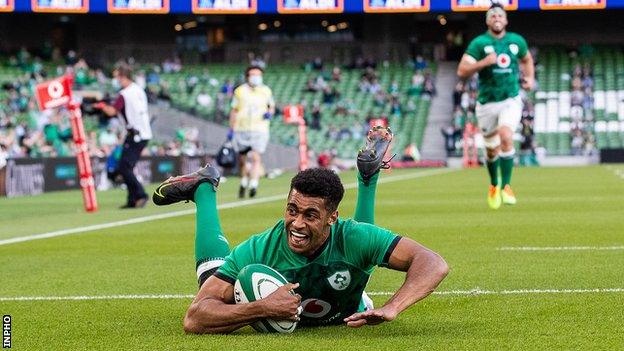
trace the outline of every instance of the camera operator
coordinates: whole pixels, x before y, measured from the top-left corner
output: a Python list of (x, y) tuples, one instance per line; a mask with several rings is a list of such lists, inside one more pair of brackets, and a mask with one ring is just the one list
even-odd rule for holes
[(128, 196), (126, 204), (120, 208), (143, 208), (147, 202), (148, 197), (133, 171), (142, 151), (152, 136), (147, 98), (144, 90), (132, 80), (132, 68), (125, 64), (118, 64), (113, 71), (113, 86), (117, 89), (121, 89), (120, 94), (112, 105), (102, 102), (98, 103), (94, 107), (101, 110), (109, 117), (121, 115), (125, 123), (127, 132), (118, 166), (118, 172), (122, 175), (128, 190)]

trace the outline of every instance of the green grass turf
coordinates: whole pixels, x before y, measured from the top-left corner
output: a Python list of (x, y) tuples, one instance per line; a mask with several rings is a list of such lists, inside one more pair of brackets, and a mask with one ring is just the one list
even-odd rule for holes
[[(13, 316), (13, 350), (190, 350), (283, 350), (289, 348), (317, 349), (400, 350), (600, 349), (607, 350), (624, 349), (624, 293), (592, 293), (584, 294), (533, 294), (465, 296), (436, 294), (407, 310), (395, 322), (352, 330), (343, 326), (297, 330), (291, 335), (260, 335), (247, 328), (227, 336), (186, 336), (181, 329), (182, 317), (191, 299), (70, 301), (0, 301), (0, 313)], [(624, 246), (624, 180), (617, 173), (623, 166), (596, 166), (580, 168), (518, 168), (512, 182), (520, 203), (491, 212), (486, 205), (487, 178), (484, 169), (467, 170), (383, 184), (378, 187), (377, 224), (413, 238), (441, 254), (452, 268), (439, 290), (569, 289), (624, 288), (624, 254), (622, 250), (539, 252), (497, 251), (502, 246)], [(193, 294), (196, 290), (193, 256), (194, 216), (184, 216), (56, 238), (0, 246), (0, 297), (150, 294)], [(82, 214), (79, 192), (52, 193), (28, 198), (0, 199), (0, 239), (191, 208), (192, 204), (124, 211), (115, 208), (123, 202), (123, 191), (99, 192), (100, 210), (97, 214)], [(222, 225), (232, 244), (237, 243), (275, 223), (282, 214), (284, 201), (221, 210)], [(366, 290), (373, 292), (393, 291), (401, 284), (404, 274), (378, 268)], [(290, 175), (263, 182), (259, 197), (286, 193)], [(220, 203), (235, 201), (237, 182), (234, 178), (220, 187)], [(348, 190), (340, 209), (343, 216), (352, 216), (356, 191)], [(375, 295), (372, 299), (380, 306), (389, 296)], [(353, 172), (342, 175), (346, 184), (354, 180)], [(418, 171), (396, 171), (381, 178)]]

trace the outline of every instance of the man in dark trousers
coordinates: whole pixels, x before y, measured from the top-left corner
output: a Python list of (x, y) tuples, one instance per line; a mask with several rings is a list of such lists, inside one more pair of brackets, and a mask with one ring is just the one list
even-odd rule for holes
[(145, 206), (148, 198), (141, 183), (137, 179), (133, 170), (145, 146), (152, 137), (148, 107), (147, 97), (143, 89), (132, 80), (132, 68), (125, 64), (118, 64), (113, 72), (113, 86), (120, 90), (120, 94), (112, 106), (101, 102), (95, 106), (101, 109), (107, 116), (112, 117), (120, 115), (125, 122), (127, 132), (118, 166), (118, 171), (122, 175), (128, 190), (128, 196), (126, 204), (120, 208), (140, 208)]

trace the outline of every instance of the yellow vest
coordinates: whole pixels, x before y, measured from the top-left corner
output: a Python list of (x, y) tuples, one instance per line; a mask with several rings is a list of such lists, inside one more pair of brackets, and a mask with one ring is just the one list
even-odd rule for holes
[(264, 119), (264, 115), (274, 103), (271, 89), (264, 85), (253, 88), (246, 84), (244, 84), (235, 89), (232, 104), (232, 108), (237, 110), (235, 117), (235, 122), (233, 128), (236, 131), (246, 131), (269, 132), (269, 120)]

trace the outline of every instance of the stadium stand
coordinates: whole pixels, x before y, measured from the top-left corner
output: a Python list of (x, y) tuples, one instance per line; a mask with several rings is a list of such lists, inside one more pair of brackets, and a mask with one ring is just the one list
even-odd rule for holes
[[(361, 145), (371, 119), (385, 120), (396, 133), (393, 151), (399, 153), (409, 145), (421, 146), (432, 96), (435, 92), (434, 81), (435, 65), (415, 70), (411, 67), (394, 64), (386, 64), (378, 69), (355, 69), (315, 70), (313, 66), (269, 65), (265, 81), (273, 90), (279, 108), (292, 104), (302, 104), (306, 111), (309, 149), (318, 154), (330, 151), (339, 158), (351, 159)], [(44, 113), (37, 111), (32, 92), (33, 86), (47, 75), (56, 76), (68, 71), (74, 72), (77, 88), (88, 91), (95, 90), (105, 94), (110, 92), (110, 81), (100, 70), (90, 69), (82, 59), (68, 65), (37, 61), (40, 67), (33, 71), (33, 60), (29, 59), (27, 64), (16, 63), (9, 59), (0, 67), (0, 83), (5, 85), (0, 97), (3, 101), (1, 140), (11, 157), (44, 157), (67, 156), (72, 154), (70, 127), (57, 115), (63, 111)], [(209, 121), (227, 125), (232, 88), (242, 81), (243, 64), (184, 65), (167, 61), (160, 65), (140, 65), (139, 80), (144, 80), (152, 102), (168, 99), (172, 107), (192, 114)], [(174, 141), (154, 140), (148, 149), (151, 154), (201, 154), (201, 146), (195, 131), (188, 127), (179, 130)], [(94, 140), (90, 145), (91, 155), (102, 156), (108, 154), (119, 137), (118, 130), (95, 118), (85, 118), (85, 128)], [(284, 124), (279, 116), (271, 122), (272, 141), (295, 147), (298, 143), (297, 127)]]
[[(304, 105), (308, 126), (308, 141), (310, 149), (316, 153), (334, 149), (339, 158), (353, 158), (354, 153), (361, 146), (363, 137), (368, 129), (370, 119), (384, 118), (396, 133), (394, 150), (402, 150), (409, 144), (421, 145), (427, 120), (431, 96), (434, 92), (432, 73), (435, 69), (435, 65), (423, 72), (399, 65), (386, 65), (374, 73), (379, 77), (372, 86), (365, 79), (366, 72), (359, 69), (345, 69), (339, 72), (340, 80), (333, 79), (331, 72), (303, 69), (299, 66), (271, 65), (266, 72), (265, 81), (273, 90), (278, 107), (294, 104)], [(181, 71), (160, 74), (160, 83), (149, 86), (153, 94), (170, 97), (172, 106), (217, 123), (227, 124), (229, 109), (229, 99), (225, 82), (240, 82), (242, 69), (240, 65), (185, 66)], [(297, 128), (291, 125), (285, 125), (280, 118), (275, 118), (271, 125), (272, 138), (281, 144), (295, 146), (298, 142)]]

